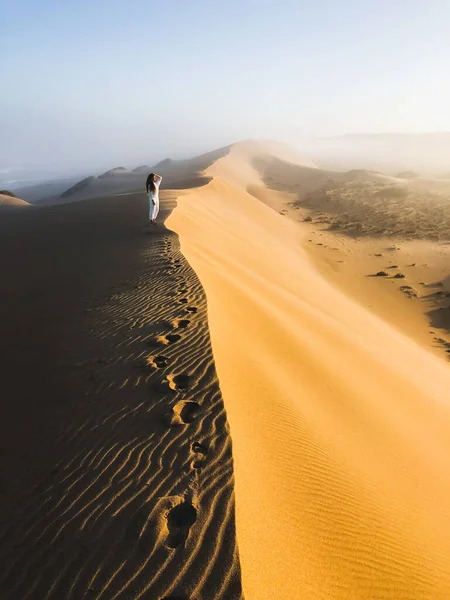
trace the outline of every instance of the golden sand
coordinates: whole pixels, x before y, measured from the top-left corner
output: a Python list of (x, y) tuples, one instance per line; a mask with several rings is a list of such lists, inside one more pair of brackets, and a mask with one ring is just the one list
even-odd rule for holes
[(166, 222), (180, 235), (181, 248), (206, 290), (213, 353), (232, 434), (235, 475), (237, 536), (241, 562), (244, 595), (247, 600), (265, 600), (293, 598), (380, 599), (446, 599), (450, 597), (450, 523), (448, 458), (450, 454), (450, 370), (445, 362), (330, 284), (318, 271), (304, 249), (306, 230), (268, 207), (246, 191), (247, 186), (258, 184), (253, 164), (239, 165), (238, 176), (233, 176), (235, 163), (243, 158), (233, 151), (206, 171), (214, 176), (213, 182), (178, 199), (178, 206)]

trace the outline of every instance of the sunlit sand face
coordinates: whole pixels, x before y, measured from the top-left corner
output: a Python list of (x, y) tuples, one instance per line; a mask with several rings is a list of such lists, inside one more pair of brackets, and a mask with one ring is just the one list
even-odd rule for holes
[[(450, 370), (446, 360), (445, 325), (438, 329), (431, 312), (447, 310), (444, 295), (433, 296), (435, 289), (448, 292), (448, 246), (421, 238), (437, 212), (447, 208), (438, 198), (434, 207), (421, 200), (422, 191), (397, 196), (386, 206), (379, 194), (372, 212), (367, 208), (373, 184), (361, 188), (361, 173), (353, 175), (354, 184), (345, 183), (320, 196), (316, 181), (331, 175), (311, 170), (309, 189), (322, 203), (315, 207), (315, 198), (300, 199), (293, 168), (256, 147), (235, 148), (208, 170), (215, 180), (203, 188), (182, 197), (167, 223), (180, 234), (181, 248), (197, 272), (206, 291), (213, 349), (233, 438), (238, 540), (245, 597), (378, 598), (443, 598), (450, 589), (450, 577), (444, 574), (450, 546), (446, 534), (450, 517), (446, 501), (450, 485), (446, 472), (450, 423)], [(391, 219), (416, 229), (410, 240), (385, 234)], [(376, 190), (398, 186), (414, 189), (411, 183), (376, 176)], [(381, 228), (378, 236), (360, 230), (362, 226)], [(341, 229), (329, 227), (336, 218), (347, 219)], [(442, 222), (434, 230), (435, 235), (447, 236)], [(330, 202), (340, 205), (341, 213), (328, 209)], [(272, 170), (260, 170), (265, 158)], [(373, 276), (384, 269), (386, 277)]]

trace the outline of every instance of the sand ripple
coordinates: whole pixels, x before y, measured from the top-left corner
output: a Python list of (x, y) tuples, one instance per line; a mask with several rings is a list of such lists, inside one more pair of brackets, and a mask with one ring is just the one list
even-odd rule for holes
[(3, 518), (0, 531), (2, 575), (0, 581), (0, 598), (7, 600), (77, 600), (83, 598), (110, 600), (138, 598), (228, 599), (241, 598), (239, 564), (235, 540), (232, 456), (228, 426), (213, 362), (207, 325), (205, 296), (198, 280), (180, 253), (176, 236), (162, 227), (150, 236), (144, 257), (147, 266), (140, 279), (125, 282), (112, 290), (106, 299), (99, 299), (90, 319), (90, 334), (105, 354), (80, 366), (91, 373), (89, 387), (84, 398), (79, 398), (79, 410), (61, 428), (57, 442), (57, 453), (51, 474), (30, 490), (24, 485), (20, 490), (20, 499)]

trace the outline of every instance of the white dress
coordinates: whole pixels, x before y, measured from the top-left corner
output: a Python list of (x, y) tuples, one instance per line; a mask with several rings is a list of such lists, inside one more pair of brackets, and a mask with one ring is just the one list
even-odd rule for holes
[(162, 180), (162, 176), (155, 176), (154, 181), (155, 188), (155, 192), (152, 192), (149, 188), (149, 219), (152, 220), (156, 219), (159, 211), (159, 187)]

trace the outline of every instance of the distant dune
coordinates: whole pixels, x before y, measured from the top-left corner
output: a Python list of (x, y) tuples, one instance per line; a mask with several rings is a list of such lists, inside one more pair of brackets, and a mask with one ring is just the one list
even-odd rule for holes
[(67, 198), (72, 196), (82, 191), (92, 182), (97, 178), (94, 176), (89, 176), (76, 184), (61, 194), (60, 198)]
[(299, 208), (306, 208), (313, 212), (328, 214), (330, 227), (352, 235), (397, 235), (409, 239), (450, 240), (450, 184), (437, 180), (410, 179), (390, 177), (371, 171), (358, 169), (345, 172), (317, 169), (310, 169), (292, 164), (288, 164), (266, 157), (258, 161), (258, 167), (267, 186), (272, 189), (292, 194), (292, 202)]
[(137, 167), (132, 170), (133, 173), (141, 173), (148, 172), (150, 171), (150, 167), (146, 165), (142, 165)]
[(416, 179), (420, 176), (417, 172), (413, 171), (402, 171), (396, 175), (397, 178), (412, 179)]
[(167, 158), (160, 161), (155, 165), (154, 164), (154, 168), (166, 167), (170, 166), (173, 161), (171, 158)]
[(84, 173), (82, 176), (51, 180), (44, 183), (40, 183), (33, 185), (29, 185), (16, 189), (15, 193), (20, 197), (32, 204), (38, 204), (47, 199), (50, 198), (58, 202), (61, 194), (77, 183), (80, 179), (85, 177)]
[(100, 179), (111, 177), (118, 175), (122, 175), (130, 172), (124, 167), (116, 167), (98, 176), (99, 180)]
[(382, 173), (365, 169), (351, 169), (353, 170), (346, 171), (340, 176), (342, 180), (351, 181), (370, 182), (385, 181), (386, 179)]
[(29, 203), (16, 197), (14, 193), (4, 190), (0, 191), (0, 207), (11, 207), (30, 206)]

